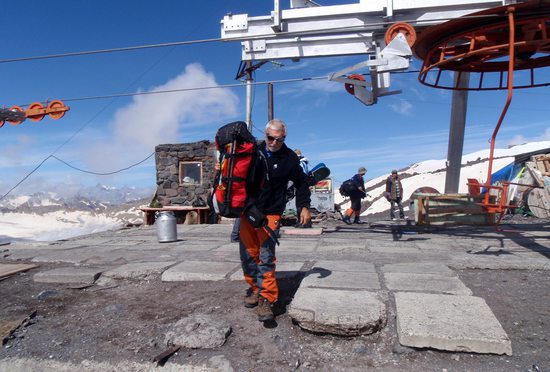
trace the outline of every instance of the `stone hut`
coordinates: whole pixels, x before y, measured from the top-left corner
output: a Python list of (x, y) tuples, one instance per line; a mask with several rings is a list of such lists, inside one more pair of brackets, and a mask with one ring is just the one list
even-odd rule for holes
[(162, 144), (155, 147), (156, 174), (157, 192), (157, 200), (163, 206), (206, 206), (208, 192), (212, 185), (215, 173), (215, 144), (205, 140), (199, 142), (180, 144)]

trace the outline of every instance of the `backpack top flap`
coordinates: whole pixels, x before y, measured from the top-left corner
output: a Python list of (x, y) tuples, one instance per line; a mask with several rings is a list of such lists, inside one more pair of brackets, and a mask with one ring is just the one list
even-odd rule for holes
[(255, 138), (249, 131), (245, 122), (241, 121), (237, 121), (225, 125), (219, 128), (216, 134), (215, 138), (216, 146), (218, 150), (222, 149), (226, 145), (235, 141), (238, 143), (249, 142), (255, 143)]

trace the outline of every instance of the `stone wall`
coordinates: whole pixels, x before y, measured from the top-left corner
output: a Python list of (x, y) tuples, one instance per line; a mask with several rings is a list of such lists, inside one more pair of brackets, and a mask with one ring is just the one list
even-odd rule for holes
[[(157, 200), (164, 206), (172, 205), (193, 206), (201, 206), (206, 204), (209, 189), (211, 188), (215, 171), (214, 167), (215, 161), (215, 144), (205, 140), (200, 142), (180, 144), (162, 144), (155, 147), (156, 174), (157, 192)], [(183, 167), (191, 165), (195, 166), (202, 169), (201, 174), (201, 180), (184, 179), (180, 173)]]

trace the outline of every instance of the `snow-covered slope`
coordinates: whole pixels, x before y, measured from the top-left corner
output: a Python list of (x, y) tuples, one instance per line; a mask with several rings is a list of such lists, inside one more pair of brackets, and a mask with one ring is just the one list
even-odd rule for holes
[[(445, 166), (446, 160), (429, 160), (414, 164), (399, 171), (404, 191), (405, 201), (417, 188), (429, 186), (440, 192), (444, 192), (445, 178)], [(483, 183), (487, 176), (489, 150), (484, 150), (469, 154), (463, 156), (459, 185), (459, 193), (467, 193), (467, 178), (474, 178)], [(514, 161), (514, 156), (539, 150), (550, 148), (550, 140), (519, 145), (508, 149), (495, 149), (493, 164), (493, 173)], [(389, 210), (389, 204), (383, 196), (387, 175), (366, 181), (365, 186), (369, 196), (362, 200), (373, 203), (361, 214), (365, 215), (374, 214)], [(344, 199), (336, 190), (335, 195), (335, 203), (340, 204)], [(343, 208), (349, 208), (349, 202), (342, 204)]]

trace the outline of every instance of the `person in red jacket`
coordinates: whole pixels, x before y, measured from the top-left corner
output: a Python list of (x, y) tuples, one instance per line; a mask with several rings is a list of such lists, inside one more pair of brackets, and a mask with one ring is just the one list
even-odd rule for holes
[(269, 230), (277, 231), (281, 218), (286, 206), (286, 197), (288, 181), (292, 181), (296, 188), (296, 202), (298, 209), (300, 224), (305, 225), (311, 222), (310, 205), (310, 191), (308, 185), (308, 178), (301, 168), (298, 156), (284, 144), (287, 133), (287, 128), (284, 122), (278, 119), (273, 119), (268, 122), (265, 128), (265, 140), (258, 147), (266, 160), (267, 176), (255, 181), (250, 191), (250, 197), (255, 201), (254, 206), (266, 217), (268, 229), (261, 227), (255, 229), (244, 214), (240, 220), (240, 258), (245, 280), (250, 286), (245, 297), (244, 306), (249, 308), (258, 307), (257, 311), (259, 321), (269, 321), (274, 319), (272, 305), (277, 301), (279, 293), (275, 273), (276, 263), (275, 252), (276, 240), (269, 234)]
[(403, 192), (403, 188), (400, 180), (398, 174), (397, 170), (392, 170), (391, 175), (387, 177), (386, 184), (386, 198), (390, 203), (390, 218), (395, 221), (395, 214), (394, 210), (396, 205), (398, 206), (400, 218), (403, 219), (404, 217), (404, 213), (402, 204)]

